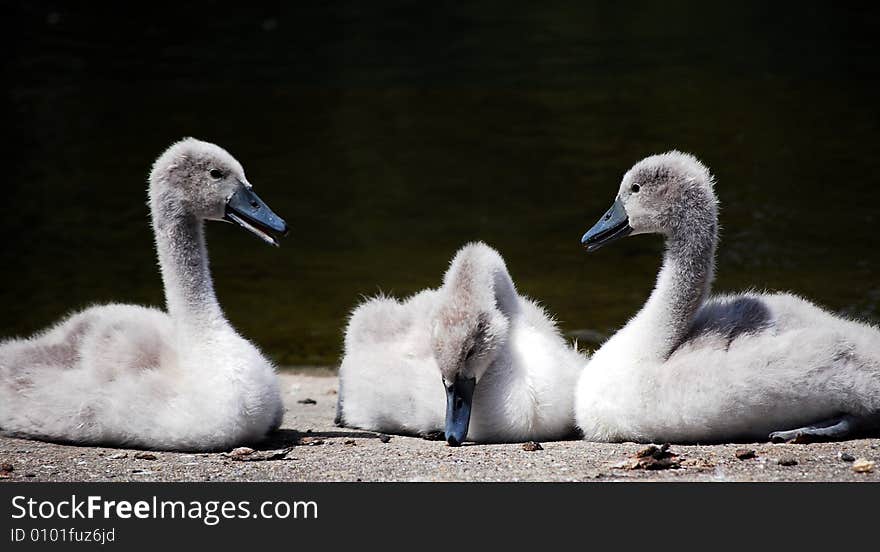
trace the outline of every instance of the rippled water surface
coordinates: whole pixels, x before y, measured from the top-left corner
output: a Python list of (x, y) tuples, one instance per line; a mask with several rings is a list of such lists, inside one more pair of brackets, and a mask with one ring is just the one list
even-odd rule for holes
[(578, 239), (611, 202), (623, 171), (645, 155), (677, 147), (698, 154), (716, 173), (723, 229), (716, 291), (751, 287), (795, 290), (838, 312), (880, 322), (878, 132), (880, 128), (877, 51), (880, 11), (791, 3), (739, 3), (713, 7), (684, 3), (592, 7), (583, 2), (524, 3), (500, 12), (495, 2), (453, 4), (328, 2), (239, 9), (179, 6), (172, 14), (141, 7), (121, 14), (119, 4), (20, 2), (3, 7), (5, 128), (0, 302), (4, 305), (0, 336), (26, 335), (51, 323), (64, 312), (107, 301), (163, 304), (145, 205), (146, 176), (153, 158), (174, 139), (189, 134), (222, 144), (241, 160), (259, 193), (294, 229), (278, 251), (229, 225), (210, 224), (208, 238), (219, 297), (231, 321), (283, 364), (332, 364), (338, 359), (346, 316), (362, 297), (380, 291), (404, 295), (438, 283), (454, 250), (469, 240), (484, 240), (501, 250), (521, 291), (542, 301), (568, 332), (587, 329), (608, 334), (638, 309), (650, 291), (663, 247), (659, 237), (634, 237), (587, 256)]

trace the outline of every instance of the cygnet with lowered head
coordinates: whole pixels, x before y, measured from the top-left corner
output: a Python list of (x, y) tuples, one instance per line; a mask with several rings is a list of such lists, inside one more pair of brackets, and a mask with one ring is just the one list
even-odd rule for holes
[(155, 161), (149, 179), (149, 199), (156, 245), (168, 311), (122, 304), (95, 306), (67, 317), (48, 330), (27, 339), (13, 339), (0, 343), (0, 433), (20, 437), (83, 444), (170, 450), (217, 450), (257, 441), (280, 424), (283, 410), (275, 369), (253, 344), (238, 334), (227, 321), (217, 301), (209, 269), (204, 234), (204, 220), (228, 221), (243, 227), (269, 243), (277, 245), (274, 235), (287, 233), (287, 226), (254, 192), (239, 162), (222, 148), (189, 137), (172, 145)]
[(345, 354), (340, 371), (340, 389), (337, 422), (345, 426), (401, 434), (443, 434), (450, 445), (458, 445), (467, 440), (482, 442), (510, 442), (564, 438), (574, 433), (572, 389), (586, 359), (563, 340), (553, 320), (536, 303), (518, 294), (503, 259), (494, 249), (480, 242), (464, 246), (454, 257), (440, 288), (426, 290), (403, 302), (385, 296), (372, 299), (355, 309), (346, 331)]
[(713, 442), (737, 440), (790, 440), (841, 439), (880, 429), (880, 331), (870, 325), (838, 317), (792, 294), (750, 292), (710, 297), (718, 235), (718, 211), (713, 178), (708, 169), (692, 155), (674, 151), (641, 160), (624, 175), (614, 205), (581, 239), (589, 252), (628, 235), (655, 233), (663, 235), (667, 246), (654, 290), (641, 310), (596, 352), (577, 383), (576, 418), (586, 439), (598, 441), (682, 442)]

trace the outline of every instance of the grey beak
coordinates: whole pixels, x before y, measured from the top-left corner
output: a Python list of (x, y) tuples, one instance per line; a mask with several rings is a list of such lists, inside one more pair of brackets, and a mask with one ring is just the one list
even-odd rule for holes
[(588, 252), (594, 251), (606, 244), (627, 236), (632, 232), (629, 222), (628, 215), (622, 201), (618, 197), (610, 208), (596, 224), (583, 235), (581, 242), (586, 248)]
[(224, 219), (234, 223), (246, 229), (272, 245), (279, 246), (275, 235), (286, 236), (288, 232), (288, 227), (285, 221), (273, 212), (256, 194), (250, 187), (242, 185), (229, 198), (226, 203)]
[(457, 377), (453, 383), (446, 388), (447, 394), (447, 405), (445, 425), (445, 435), (447, 442), (450, 446), (459, 446), (466, 439), (468, 430), (474, 389), (476, 382), (475, 378), (467, 378)]

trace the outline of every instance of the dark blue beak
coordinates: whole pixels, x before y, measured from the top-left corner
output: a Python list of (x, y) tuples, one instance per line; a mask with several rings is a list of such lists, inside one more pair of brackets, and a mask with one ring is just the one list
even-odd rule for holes
[(447, 395), (447, 405), (445, 427), (445, 436), (449, 446), (458, 446), (463, 443), (467, 436), (469, 424), (473, 394), (476, 382), (475, 378), (465, 378), (457, 377), (453, 383), (446, 387)]
[(617, 198), (612, 206), (595, 225), (583, 235), (581, 242), (586, 248), (587, 252), (592, 252), (606, 244), (627, 236), (632, 232), (627, 213), (621, 200)]
[(250, 187), (242, 184), (232, 196), (227, 200), (224, 217), (225, 220), (235, 223), (253, 233), (271, 245), (279, 246), (275, 235), (286, 236), (288, 232), (288, 228), (286, 222), (273, 212), (256, 194)]

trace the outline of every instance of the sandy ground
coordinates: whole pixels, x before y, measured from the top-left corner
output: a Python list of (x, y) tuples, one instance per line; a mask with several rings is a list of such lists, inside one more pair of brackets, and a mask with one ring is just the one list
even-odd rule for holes
[[(835, 443), (805, 444), (776, 444), (764, 443), (705, 446), (674, 446), (669, 450), (680, 467), (660, 470), (629, 469), (633, 455), (646, 447), (635, 443), (601, 444), (573, 441), (541, 443), (543, 450), (527, 451), (522, 444), (446, 446), (444, 442), (392, 435), (389, 441), (372, 432), (334, 427), (337, 379), (331, 375), (282, 374), (287, 411), (282, 429), (250, 455), (237, 459), (221, 453), (203, 454), (157, 452), (144, 455), (144, 451), (69, 446), (0, 437), (0, 482), (14, 481), (646, 481), (880, 481), (880, 439), (866, 439)], [(876, 462), (876, 468), (871, 473), (857, 473), (847, 455)], [(737, 449), (754, 450), (754, 458), (737, 459)]]

